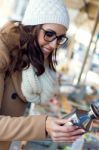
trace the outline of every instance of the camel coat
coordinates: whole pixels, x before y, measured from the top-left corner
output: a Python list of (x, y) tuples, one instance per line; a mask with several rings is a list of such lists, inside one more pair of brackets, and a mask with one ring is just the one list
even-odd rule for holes
[(28, 103), (27, 104), (26, 100), (22, 94), (21, 89), (21, 72), (16, 72), (11, 75), (12, 76), (7, 77), (5, 71), (6, 73), (7, 68), (9, 65), (10, 60), (9, 59), (9, 52), (12, 47), (16, 44), (16, 46), (19, 42), (18, 25), (18, 23), (8, 23), (0, 32), (0, 142), (0, 150), (7, 150), (7, 146), (6, 148), (2, 147), (5, 146), (6, 145), (4, 141), (21, 140), (37, 140), (44, 139), (46, 138), (45, 123), (47, 115), (33, 116), (26, 116), (28, 117), (22, 116)]

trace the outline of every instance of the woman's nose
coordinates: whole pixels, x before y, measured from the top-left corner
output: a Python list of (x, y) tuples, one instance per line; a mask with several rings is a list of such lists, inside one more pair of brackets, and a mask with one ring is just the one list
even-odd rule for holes
[(58, 47), (57, 43), (57, 39), (55, 39), (48, 44), (54, 49), (56, 49)]

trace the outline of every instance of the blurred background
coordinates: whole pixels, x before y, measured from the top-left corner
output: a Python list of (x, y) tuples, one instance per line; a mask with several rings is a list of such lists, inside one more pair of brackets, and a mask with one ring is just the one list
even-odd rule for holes
[[(87, 111), (90, 109), (90, 104), (96, 101), (99, 101), (99, 0), (64, 0), (68, 8), (70, 17), (70, 26), (67, 35), (69, 39), (68, 44), (63, 46), (58, 50), (57, 55), (57, 63), (58, 61), (56, 68), (58, 73), (57, 76), (60, 88), (60, 93), (56, 94), (56, 95), (47, 105), (43, 106), (36, 106), (35, 109), (33, 103), (30, 107), (30, 114), (35, 114), (48, 113), (55, 116), (61, 116), (65, 114), (66, 113), (70, 113), (74, 108), (78, 109), (78, 108), (82, 110)], [(0, 29), (7, 22), (11, 20), (14, 20), (21, 21), (21, 20), (23, 16), (29, 0), (0, 0)], [(93, 127), (92, 134), (90, 137), (93, 135), (95, 140), (99, 138), (99, 122), (95, 122)], [(66, 148), (69, 150), (70, 148), (71, 147), (61, 146), (60, 145), (60, 149), (62, 149), (66, 150)], [(49, 146), (49, 149), (53, 150), (56, 147), (53, 148)], [(46, 143), (40, 144), (42, 145), (46, 147)], [(93, 143), (91, 141), (91, 148)], [(57, 100), (60, 99), (60, 102)], [(14, 146), (12, 149), (14, 150)], [(39, 150), (39, 148), (35, 148), (37, 149)], [(16, 148), (17, 150), (17, 145)], [(29, 146), (28, 149), (29, 150)]]
[[(57, 70), (63, 73), (65, 72), (67, 77), (68, 72), (69, 74), (69, 79), (67, 79), (68, 82), (75, 85), (82, 84), (87, 84), (91, 85), (95, 84), (97, 87), (99, 82), (98, 76), (99, 68), (98, 56), (99, 57), (99, 6), (99, 0), (64, 0), (69, 10), (70, 18), (70, 27), (68, 33), (69, 40), (69, 44), (65, 46), (65, 45), (60, 49), (57, 55), (57, 62), (58, 60)], [(9, 20), (16, 20), (21, 21), (23, 15), (29, 0), (9, 0), (9, 2), (6, 0), (0, 0), (0, 27), (1, 27)], [(65, 75), (64, 78), (65, 80)]]

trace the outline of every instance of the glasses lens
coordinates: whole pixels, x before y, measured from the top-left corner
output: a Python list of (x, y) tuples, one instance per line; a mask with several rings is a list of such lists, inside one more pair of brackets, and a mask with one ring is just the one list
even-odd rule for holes
[(66, 41), (67, 43), (68, 38), (65, 36), (59, 36), (57, 39), (57, 43), (60, 45), (65, 43)]
[(53, 31), (45, 31), (45, 37), (44, 35), (45, 40), (51, 42), (54, 38), (55, 40), (56, 35)]

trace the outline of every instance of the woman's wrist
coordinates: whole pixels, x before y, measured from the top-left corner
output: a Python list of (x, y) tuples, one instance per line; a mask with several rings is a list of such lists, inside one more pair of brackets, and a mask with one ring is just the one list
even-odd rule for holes
[(48, 122), (49, 116), (46, 117), (45, 127), (46, 137), (49, 137), (48, 126)]

